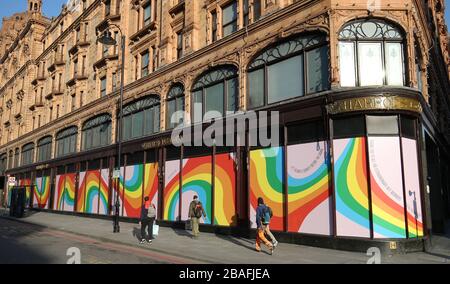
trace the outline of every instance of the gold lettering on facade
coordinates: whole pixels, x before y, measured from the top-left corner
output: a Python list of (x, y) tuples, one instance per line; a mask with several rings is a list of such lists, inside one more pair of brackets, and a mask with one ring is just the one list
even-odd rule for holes
[(413, 98), (404, 97), (396, 96), (374, 96), (372, 97), (366, 97), (346, 99), (335, 102), (327, 106), (327, 108), (330, 114), (336, 114), (341, 113), (361, 111), (368, 110), (404, 110), (422, 113), (422, 107), (420, 103), (417, 99)]

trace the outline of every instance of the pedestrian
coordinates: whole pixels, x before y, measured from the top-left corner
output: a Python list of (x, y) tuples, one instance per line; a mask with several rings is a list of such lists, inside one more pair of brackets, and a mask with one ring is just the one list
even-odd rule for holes
[[(142, 205), (140, 222), (141, 226), (141, 240), (140, 244), (144, 244), (147, 240), (148, 243), (152, 243), (153, 237), (153, 225), (156, 218), (156, 209), (154, 205), (150, 203), (150, 201), (149, 197), (145, 197), (144, 202), (144, 204)], [(148, 236), (146, 236), (146, 227), (148, 231)]]
[(190, 204), (189, 209), (189, 216), (191, 220), (192, 226), (193, 237), (198, 239), (199, 233), (199, 226), (200, 220), (202, 216), (206, 218), (206, 214), (202, 204), (198, 199), (198, 196), (194, 196), (193, 200)]
[(258, 206), (256, 210), (256, 220), (257, 228), (256, 243), (255, 248), (256, 246), (256, 251), (261, 252), (261, 242), (263, 242), (269, 249), (271, 254), (273, 254), (274, 247), (272, 243), (268, 241), (266, 237), (265, 236), (266, 229), (266, 225), (263, 224), (265, 216), (268, 212), (270, 215), (268, 208), (264, 203), (264, 201), (262, 197), (258, 198)]
[(273, 218), (273, 213), (272, 209), (268, 206), (266, 206), (267, 210), (265, 212), (264, 218), (262, 218), (262, 223), (265, 227), (265, 233), (271, 240), (274, 247), (276, 247), (278, 246), (278, 242), (272, 233), (270, 229), (270, 223), (272, 216)]

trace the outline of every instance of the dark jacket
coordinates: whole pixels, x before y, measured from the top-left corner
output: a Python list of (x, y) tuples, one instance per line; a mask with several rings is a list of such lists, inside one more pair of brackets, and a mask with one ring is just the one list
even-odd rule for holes
[(190, 204), (189, 209), (189, 217), (192, 218), (196, 217), (195, 214), (195, 208), (198, 203), (200, 203), (201, 206), (202, 204), (202, 214), (205, 218), (206, 216), (206, 215), (205, 211), (203, 207), (203, 205), (200, 201), (196, 200), (198, 201), (193, 200)]
[(256, 220), (257, 228), (260, 228), (262, 223), (262, 219), (264, 216), (267, 209), (268, 211), (268, 207), (264, 204), (261, 204), (257, 207), (256, 212)]

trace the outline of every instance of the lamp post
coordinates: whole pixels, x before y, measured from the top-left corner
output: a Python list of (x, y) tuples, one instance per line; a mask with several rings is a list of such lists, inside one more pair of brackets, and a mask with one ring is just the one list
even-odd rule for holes
[[(120, 95), (119, 117), (118, 132), (118, 166), (119, 176), (117, 179), (117, 188), (115, 196), (115, 207), (114, 224), (113, 233), (120, 233), (119, 217), (120, 215), (119, 211), (120, 205), (119, 199), (120, 175), (121, 160), (122, 150), (122, 137), (123, 115), (123, 102), (124, 80), (124, 74), (125, 52), (125, 37), (122, 32), (119, 26), (114, 24), (109, 24), (109, 26), (115, 27), (119, 31), (121, 39), (121, 72)], [(98, 39), (98, 43), (99, 42), (105, 45), (112, 46), (117, 46), (117, 42), (111, 35), (111, 33), (108, 28)]]

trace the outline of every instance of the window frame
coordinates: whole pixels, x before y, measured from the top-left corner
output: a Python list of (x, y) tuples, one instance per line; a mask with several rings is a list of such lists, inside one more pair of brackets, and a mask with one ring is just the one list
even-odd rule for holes
[[(123, 119), (123, 123), (125, 124), (127, 118), (130, 118), (130, 137), (126, 137), (126, 134), (122, 137), (124, 141), (129, 141), (157, 134), (161, 131), (160, 119), (161, 113), (161, 101), (159, 96), (155, 94), (145, 96), (127, 104), (124, 106), (123, 111), (124, 113), (122, 117)], [(142, 112), (142, 120), (141, 131), (142, 135), (135, 137), (133, 135), (133, 119), (135, 115)], [(152, 133), (147, 133), (148, 126), (146, 122), (146, 111), (151, 111), (153, 115), (153, 124), (151, 128), (153, 130)], [(133, 110), (126, 113), (127, 108), (131, 108), (136, 105), (147, 100), (151, 100), (154, 99), (154, 101), (149, 104), (142, 107), (133, 109)], [(158, 121), (159, 129), (155, 129), (156, 117)], [(159, 114), (157, 118), (156, 111), (159, 108)], [(125, 129), (124, 124), (122, 129)], [(125, 134), (125, 132), (122, 133)]]
[[(401, 59), (403, 63), (402, 70), (403, 84), (400, 86), (406, 86), (408, 78), (408, 65), (406, 60), (407, 48), (406, 36), (405, 36), (404, 32), (398, 24), (381, 19), (367, 19), (353, 20), (345, 23), (338, 34), (338, 54), (341, 58), (340, 43), (352, 43), (353, 45), (354, 66), (353, 67), (355, 74), (354, 80), (355, 84), (354, 86), (341, 86), (346, 88), (359, 87), (389, 86), (396, 87), (401, 85), (388, 85), (387, 62), (387, 58), (386, 47), (388, 43), (399, 43), (401, 46)], [(382, 81), (383, 81), (382, 85), (361, 85), (361, 70), (359, 54), (359, 43), (379, 43), (381, 47), (380, 51), (381, 53)], [(381, 38), (361, 38), (357, 37), (353, 39), (349, 38), (342, 38), (343, 32), (350, 26), (354, 24), (361, 24), (367, 22), (380, 23), (395, 29), (402, 38), (400, 39), (389, 39), (384, 36)], [(342, 81), (341, 73), (339, 75), (340, 81)], [(342, 69), (340, 65), (340, 69)]]
[(38, 162), (42, 162), (47, 161), (52, 159), (52, 153), (53, 137), (51, 136), (47, 136), (42, 138), (38, 141), (37, 148), (38, 153), (37, 158)]
[[(224, 38), (230, 35), (239, 30), (239, 1), (235, 0), (234, 0), (221, 7), (222, 15), (222, 22), (221, 24), (222, 38)], [(236, 11), (237, 12), (233, 14), (233, 17), (229, 22), (225, 23), (224, 18), (224, 10), (234, 6), (235, 6)], [(228, 26), (233, 26), (234, 23), (236, 26), (236, 30), (235, 30), (230, 33), (226, 35), (225, 34), (225, 28), (230, 27)]]
[[(302, 66), (301, 66), (303, 73), (303, 95), (302, 97), (329, 90), (331, 86), (330, 78), (331, 74), (330, 67), (330, 60), (328, 60), (328, 88), (318, 92), (308, 92), (309, 83), (308, 82), (309, 77), (308, 74), (308, 62), (307, 55), (310, 51), (326, 47), (330, 53), (330, 42), (328, 38), (328, 34), (323, 33), (308, 33), (298, 34), (283, 41), (280, 41), (266, 47), (256, 54), (250, 62), (247, 68), (246, 80), (247, 86), (250, 86), (249, 74), (263, 69), (263, 77), (264, 85), (263, 89), (264, 93), (263, 100), (263, 104), (259, 106), (250, 108), (247, 109), (256, 109), (276, 104), (293, 99), (291, 98), (274, 102), (269, 104), (269, 67), (298, 56), (302, 56)], [(323, 37), (322, 41), (316, 44), (313, 44), (284, 56), (273, 60), (267, 63), (267, 62), (256, 67), (250, 67), (258, 58), (260, 56), (271, 49), (282, 45), (296, 38), (308, 37), (313, 35), (312, 40), (316, 37)], [(247, 107), (250, 106), (250, 97), (249, 88), (247, 88)]]
[[(185, 104), (186, 100), (185, 91), (184, 85), (180, 83), (177, 83), (172, 86), (171, 87), (168, 93), (166, 100), (166, 130), (173, 129), (178, 126), (176, 125), (172, 126), (171, 123), (171, 118), (173, 114), (174, 113), (169, 113), (169, 109), (168, 109), (170, 101), (171, 102), (175, 102), (174, 114), (175, 113), (179, 111), (183, 111), (183, 113), (186, 109)], [(177, 88), (180, 88), (183, 92), (172, 95), (171, 92)], [(182, 107), (183, 105), (183, 109), (181, 110), (178, 109), (178, 103), (177, 105), (178, 100), (182, 100), (183, 102)], [(183, 115), (183, 122), (181, 122), (181, 124), (185, 122), (185, 118)]]
[[(72, 126), (64, 129), (58, 132), (56, 136), (56, 149), (55, 153), (56, 153), (55, 157), (63, 157), (77, 152), (76, 146), (76, 142), (78, 137), (78, 129), (76, 126)], [(71, 140), (74, 136), (75, 138), (75, 142), (74, 149), (71, 149), (71, 144), (72, 140)], [(68, 144), (69, 149), (66, 149), (66, 142), (70, 143)], [(60, 146), (60, 142), (63, 146), (62, 150), (61, 152)]]
[[(82, 137), (81, 138), (81, 151), (87, 151), (92, 150), (98, 148), (109, 146), (111, 143), (111, 139), (105, 140), (109, 143), (103, 144), (101, 143), (102, 139), (102, 135), (100, 135), (100, 145), (96, 147), (93, 146), (94, 131), (99, 129), (99, 133), (104, 132), (101, 128), (107, 127), (106, 137), (110, 137), (112, 130), (112, 118), (110, 114), (101, 114), (101, 115), (93, 117), (84, 122), (81, 132)], [(87, 134), (90, 133), (90, 141), (87, 141)], [(89, 146), (87, 149), (86, 147), (87, 143)], [(93, 125), (88, 125), (91, 123)]]
[[(236, 97), (236, 108), (234, 111), (238, 110), (240, 106), (239, 101), (239, 70), (236, 66), (232, 65), (220, 65), (215, 68), (209, 69), (204, 72), (199, 76), (195, 79), (193, 86), (194, 87), (191, 91), (191, 94), (201, 91), (202, 93), (202, 123), (205, 113), (206, 89), (219, 84), (223, 84), (223, 108), (222, 117), (226, 116), (228, 104), (228, 86), (227, 82), (233, 80), (237, 80), (238, 84), (237, 92)], [(209, 75), (215, 72), (220, 71), (225, 72), (228, 68), (228, 71), (232, 70), (235, 74), (229, 77), (225, 76), (221, 79), (216, 81), (209, 82), (206, 84), (204, 84), (200, 87), (195, 88), (199, 81)], [(195, 116), (194, 101), (194, 95), (191, 95), (191, 121), (194, 123), (199, 123), (194, 120)]]

